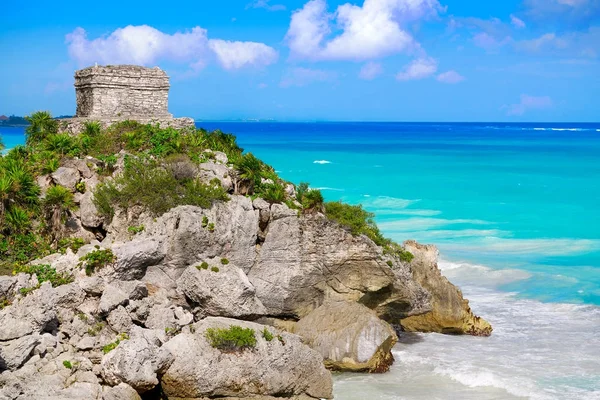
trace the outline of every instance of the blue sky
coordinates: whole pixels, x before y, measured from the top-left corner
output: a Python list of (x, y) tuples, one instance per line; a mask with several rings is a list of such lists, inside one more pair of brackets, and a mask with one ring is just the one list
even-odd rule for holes
[(74, 70), (91, 65), (128, 63), (162, 67), (171, 76), (170, 111), (176, 115), (208, 120), (225, 119), (431, 121), (600, 121), (600, 0), (506, 0), (493, 2), (448, 0), (325, 0), (297, 1), (257, 0), (141, 2), (107, 0), (100, 3), (29, 1), (7, 0), (0, 12), (0, 114), (24, 114), (47, 108), (55, 115), (75, 113)]

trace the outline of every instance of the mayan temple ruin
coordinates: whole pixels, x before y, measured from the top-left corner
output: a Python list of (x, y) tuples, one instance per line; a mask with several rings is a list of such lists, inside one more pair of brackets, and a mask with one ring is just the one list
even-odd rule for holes
[(168, 112), (168, 99), (170, 84), (166, 72), (157, 67), (149, 68), (133, 65), (110, 65), (89, 67), (75, 72), (75, 83), (77, 107), (75, 118), (66, 119), (61, 121), (63, 129), (72, 133), (80, 133), (86, 122), (97, 121), (106, 127), (116, 122), (126, 120), (134, 120), (144, 123), (150, 123), (179, 128), (195, 125), (192, 118), (175, 118)]

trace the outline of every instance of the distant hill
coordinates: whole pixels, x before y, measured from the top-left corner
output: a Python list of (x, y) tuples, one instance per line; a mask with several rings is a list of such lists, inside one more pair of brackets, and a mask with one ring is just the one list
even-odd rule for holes
[(8, 117), (4, 115), (0, 115), (0, 126), (25, 126), (30, 124), (26, 121), (24, 117), (21, 117), (12, 115)]

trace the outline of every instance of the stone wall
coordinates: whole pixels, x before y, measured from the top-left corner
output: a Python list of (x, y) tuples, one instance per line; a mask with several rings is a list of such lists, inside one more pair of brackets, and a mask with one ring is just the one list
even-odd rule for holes
[(131, 65), (121, 65), (117, 66), (96, 66), (83, 69), (75, 72), (75, 83), (77, 103), (76, 117), (81, 117), (101, 119), (103, 118), (142, 117), (169, 118), (168, 106), (169, 78), (164, 71), (158, 68), (148, 68)]
[(193, 118), (174, 118), (168, 117), (160, 118), (154, 117), (118, 118), (93, 118), (86, 117), (82, 118), (59, 119), (59, 130), (73, 135), (79, 134), (85, 130), (85, 124), (88, 122), (99, 122), (102, 128), (105, 129), (116, 123), (125, 121), (126, 120), (134, 120), (142, 124), (147, 124), (158, 125), (163, 128), (170, 127), (177, 129), (194, 128), (195, 124)]

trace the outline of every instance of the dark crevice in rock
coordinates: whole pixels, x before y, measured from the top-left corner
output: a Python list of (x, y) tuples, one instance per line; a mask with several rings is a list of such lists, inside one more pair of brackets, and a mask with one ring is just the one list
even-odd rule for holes
[(168, 398), (164, 393), (162, 388), (160, 384), (154, 388), (150, 390), (140, 394), (141, 399), (144, 400), (168, 400)]

